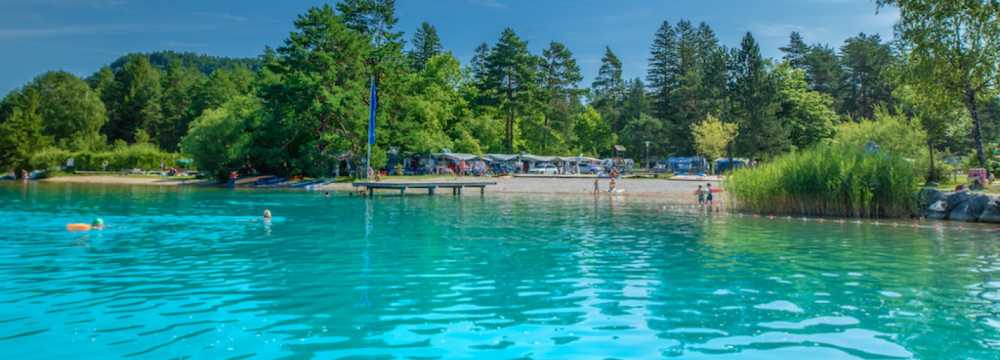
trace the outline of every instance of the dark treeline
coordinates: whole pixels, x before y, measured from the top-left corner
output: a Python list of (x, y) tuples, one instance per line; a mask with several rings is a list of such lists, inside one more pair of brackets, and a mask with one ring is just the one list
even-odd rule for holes
[[(513, 29), (505, 29), (495, 41), (483, 43), (464, 67), (449, 51), (433, 25), (424, 22), (409, 39), (397, 29), (393, 0), (345, 0), (334, 6), (314, 7), (294, 20), (295, 30), (280, 47), (266, 49), (259, 59), (229, 59), (169, 52), (127, 55), (83, 80), (66, 72), (49, 72), (6, 96), (0, 106), (0, 169), (38, 167), (31, 157), (53, 147), (69, 153), (109, 151), (140, 143), (192, 157), (200, 169), (219, 174), (238, 169), (286, 175), (329, 175), (342, 158), (358, 164), (365, 148), (370, 79), (376, 79), (379, 89), (377, 145), (373, 151), (373, 166), (385, 165), (389, 154), (423, 154), (432, 152), (573, 154), (608, 155), (615, 143), (625, 145), (628, 156), (643, 161), (647, 146), (652, 157), (696, 154), (691, 127), (709, 117), (737, 126), (737, 134), (727, 154), (762, 159), (831, 139), (840, 124), (876, 118), (879, 113), (906, 115), (918, 96), (906, 83), (907, 61), (895, 43), (862, 32), (837, 47), (809, 42), (793, 32), (780, 60), (765, 58), (751, 32), (733, 47), (722, 46), (709, 24), (665, 20), (653, 37), (645, 78), (623, 79), (623, 64), (610, 47), (605, 48), (599, 72), (588, 88), (571, 49), (555, 40), (535, 54)], [(965, 154), (970, 149), (966, 116), (959, 115), (928, 144), (943, 153)], [(984, 137), (994, 139), (1000, 131), (1000, 106), (995, 98), (982, 98), (979, 109)]]

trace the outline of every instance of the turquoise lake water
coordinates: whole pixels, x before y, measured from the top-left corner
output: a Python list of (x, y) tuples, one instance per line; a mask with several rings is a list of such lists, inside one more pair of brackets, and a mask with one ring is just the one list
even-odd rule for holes
[[(657, 202), (588, 197), (488, 196), (389, 196), (370, 199), (340, 195), (328, 199), (317, 193), (216, 190), (212, 189), (19, 184), (0, 184), (0, 242), (0, 352), (8, 359), (60, 358), (301, 358), (500, 359), (687, 358), (695, 359), (1000, 358), (1000, 235), (983, 228), (933, 228), (740, 217), (723, 215), (703, 216), (684, 210), (657, 211)], [(67, 233), (65, 223), (89, 221), (101, 215), (110, 227), (102, 232)], [(258, 220), (263, 208), (270, 208), (276, 217), (269, 224)]]

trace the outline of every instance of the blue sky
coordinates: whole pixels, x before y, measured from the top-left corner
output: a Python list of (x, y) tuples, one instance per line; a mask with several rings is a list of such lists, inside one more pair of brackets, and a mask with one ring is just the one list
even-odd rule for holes
[[(878, 13), (872, 0), (536, 0), (397, 0), (399, 29), (405, 31), (407, 39), (421, 21), (428, 21), (437, 27), (445, 46), (466, 62), (479, 42), (495, 42), (503, 28), (510, 26), (538, 53), (552, 40), (564, 42), (575, 53), (588, 85), (597, 72), (604, 47), (609, 45), (622, 59), (627, 77), (643, 76), (652, 36), (662, 21), (684, 19), (711, 24), (724, 45), (735, 46), (747, 30), (755, 34), (765, 55), (777, 58), (791, 31), (800, 31), (809, 43), (826, 43), (838, 47), (843, 40), (860, 32), (879, 33), (886, 39), (892, 38), (892, 25), (899, 15), (895, 9), (884, 9)], [(296, 15), (324, 1), (296, 0), (200, 0), (0, 0), (0, 47), (4, 50), (0, 60), (0, 94), (4, 94), (48, 70), (66, 70), (85, 77), (124, 53), (162, 50), (189, 51), (214, 55), (242, 57), (256, 56), (267, 46), (277, 47), (292, 29), (291, 24)]]

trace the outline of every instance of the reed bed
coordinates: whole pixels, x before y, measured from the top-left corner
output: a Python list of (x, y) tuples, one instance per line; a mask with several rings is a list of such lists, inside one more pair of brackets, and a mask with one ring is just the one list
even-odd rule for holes
[(904, 217), (914, 213), (917, 189), (922, 181), (921, 175), (909, 160), (884, 152), (870, 152), (854, 147), (831, 144), (825, 144), (813, 148), (784, 155), (770, 162), (753, 168), (737, 170), (726, 179), (726, 189), (732, 194), (733, 208), (762, 214), (781, 215), (830, 216), (865, 218)]

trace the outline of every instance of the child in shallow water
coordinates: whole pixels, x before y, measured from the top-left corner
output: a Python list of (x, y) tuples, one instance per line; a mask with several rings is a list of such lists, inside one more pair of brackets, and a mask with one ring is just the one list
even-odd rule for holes
[(705, 192), (702, 186), (700, 185), (699, 184), (697, 191), (696, 189), (697, 200), (699, 205), (704, 205), (705, 203)]

